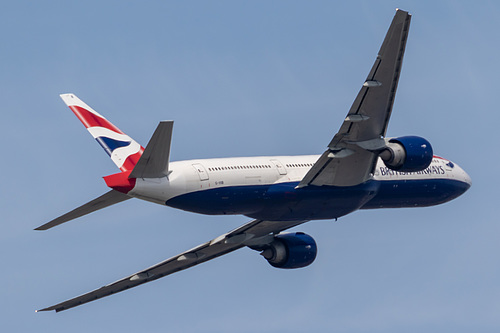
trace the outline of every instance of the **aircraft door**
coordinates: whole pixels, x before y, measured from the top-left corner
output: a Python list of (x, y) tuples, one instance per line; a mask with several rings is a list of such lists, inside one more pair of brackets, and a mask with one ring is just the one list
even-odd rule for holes
[(197, 163), (192, 165), (197, 172), (200, 178), (200, 180), (204, 181), (205, 180), (209, 180), (209, 177), (207, 172), (205, 168), (202, 164)]
[(271, 160), (270, 160), (276, 167), (280, 175), (286, 175), (287, 173), (287, 172), (285, 168), (281, 162), (277, 160), (273, 159)]

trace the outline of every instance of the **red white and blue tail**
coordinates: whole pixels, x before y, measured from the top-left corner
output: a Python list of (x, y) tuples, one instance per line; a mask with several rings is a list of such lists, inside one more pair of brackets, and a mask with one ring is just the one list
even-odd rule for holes
[(129, 199), (133, 197), (127, 194), (135, 187), (137, 178), (159, 178), (168, 177), (169, 158), (173, 121), (161, 121), (145, 149), (85, 103), (73, 94), (61, 94), (62, 99), (85, 126), (90, 133), (104, 149), (119, 168), (121, 172), (104, 177), (105, 182), (111, 190), (97, 198), (65, 214), (42, 225), (34, 230), (46, 230), (66, 222)]
[(84, 125), (90, 133), (104, 149), (113, 161), (122, 172), (132, 171), (144, 151), (143, 147), (115, 126), (104, 117), (98, 113), (72, 93), (59, 95), (62, 99)]

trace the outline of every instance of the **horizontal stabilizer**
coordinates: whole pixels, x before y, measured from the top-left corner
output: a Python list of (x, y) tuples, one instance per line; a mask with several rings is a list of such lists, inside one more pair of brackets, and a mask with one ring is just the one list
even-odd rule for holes
[(129, 178), (161, 178), (167, 176), (168, 172), (169, 157), (173, 126), (173, 121), (161, 121), (159, 124), (136, 165), (129, 176)]
[(122, 193), (115, 190), (111, 190), (103, 195), (73, 210), (43, 225), (34, 230), (46, 230), (61, 224), (96, 211), (126, 200), (132, 198), (127, 195)]

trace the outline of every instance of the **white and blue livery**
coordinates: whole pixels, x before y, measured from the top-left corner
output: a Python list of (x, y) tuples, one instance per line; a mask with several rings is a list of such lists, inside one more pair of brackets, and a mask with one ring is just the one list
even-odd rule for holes
[(196, 213), (214, 215), (246, 215), (251, 221), (225, 234), (146, 269), (90, 292), (38, 311), (62, 311), (139, 285), (194, 266), (243, 247), (258, 251), (272, 266), (280, 268), (299, 268), (311, 264), (316, 257), (317, 247), (313, 237), (300, 232), (283, 233), (283, 231), (311, 220), (336, 219), (360, 209), (423, 207), (441, 204), (457, 198), (471, 186), (471, 178), (456, 163), (434, 155), (431, 145), (426, 139), (415, 136), (388, 138), (386, 134), (398, 83), (411, 17), (406, 11), (397, 10), (374, 64), (339, 130), (333, 138), (322, 155), (249, 157), (205, 159), (169, 162), (173, 121), (161, 121), (145, 149), (73, 94), (60, 95), (64, 101), (108, 154), (121, 172), (103, 178), (112, 190), (86, 204), (37, 228), (44, 230), (125, 200), (136, 198)]

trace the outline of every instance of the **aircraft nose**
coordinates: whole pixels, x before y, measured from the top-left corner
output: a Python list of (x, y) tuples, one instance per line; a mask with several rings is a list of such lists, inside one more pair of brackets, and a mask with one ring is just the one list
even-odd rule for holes
[(471, 187), (472, 183), (471, 177), (462, 168), (455, 164), (455, 178), (461, 182), (461, 186), (460, 186), (463, 192), (462, 193), (466, 191)]
[(464, 171), (463, 172), (463, 180), (468, 186), (468, 188), (470, 188), (472, 184), (472, 181), (470, 176)]

